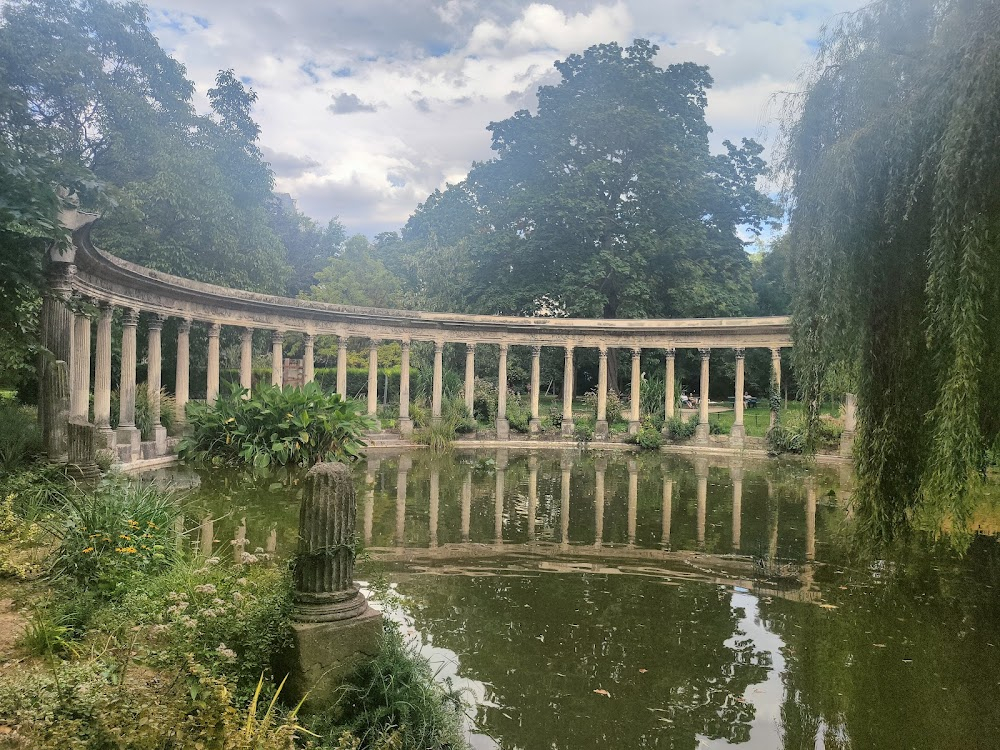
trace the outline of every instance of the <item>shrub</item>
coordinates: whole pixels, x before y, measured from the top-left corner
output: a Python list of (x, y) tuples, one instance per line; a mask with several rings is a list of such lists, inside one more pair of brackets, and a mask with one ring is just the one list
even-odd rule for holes
[(595, 423), (593, 419), (589, 417), (581, 417), (574, 422), (574, 437), (581, 442), (588, 442), (593, 440), (595, 435)]
[(498, 389), (496, 384), (485, 379), (477, 378), (474, 382), (473, 416), (480, 423), (490, 425), (494, 424), (497, 413), (498, 403)]
[[(135, 424), (139, 430), (143, 440), (152, 439), (153, 425), (149, 395), (147, 386), (143, 383), (138, 385), (136, 393)], [(160, 424), (169, 431), (173, 426), (175, 414), (175, 398), (161, 387), (160, 394)]]
[(42, 452), (41, 434), (32, 409), (6, 401), (0, 405), (0, 472), (11, 472), (24, 465)]
[(644, 425), (636, 434), (630, 435), (626, 438), (626, 442), (637, 445), (641, 450), (658, 450), (663, 444), (663, 436), (659, 430), (652, 426), (648, 426)]
[(414, 438), (417, 442), (428, 446), (433, 453), (442, 453), (450, 450), (456, 433), (454, 423), (446, 419), (442, 419), (436, 423), (432, 422), (414, 433)]
[(771, 455), (777, 455), (789, 453), (798, 454), (803, 452), (805, 445), (805, 437), (801, 431), (792, 427), (777, 424), (769, 429), (766, 436), (768, 451)]
[(331, 725), (328, 735), (333, 742), (346, 729), (359, 738), (361, 748), (391, 747), (400, 750), (462, 750), (469, 747), (463, 736), (461, 718), (464, 708), (463, 696), (448, 683), (438, 684), (429, 664), (412, 646), (405, 644), (395, 625), (388, 625), (380, 644), (379, 653), (347, 679), (343, 694), (328, 719)]
[(52, 560), (52, 574), (67, 576), (82, 588), (92, 589), (107, 597), (115, 597), (127, 591), (131, 581), (137, 574), (150, 574), (167, 568), (176, 553), (174, 522), (177, 514), (175, 499), (150, 484), (121, 480), (103, 480), (96, 488), (85, 492), (70, 492), (65, 495), (65, 504), (54, 520), (45, 522), (60, 542)]
[(521, 397), (519, 395), (509, 397), (507, 405), (506, 414), (510, 427), (520, 433), (528, 433), (530, 430), (530, 422), (531, 416), (530, 407), (526, 405)]
[(664, 426), (665, 435), (668, 439), (675, 440), (681, 440), (688, 439), (694, 436), (696, 432), (698, 423), (698, 415), (693, 415), (686, 421), (677, 416), (665, 421)]
[(261, 468), (276, 465), (310, 466), (321, 461), (353, 461), (359, 457), (364, 446), (363, 431), (373, 427), (373, 421), (362, 412), (360, 402), (342, 400), (338, 394), (327, 394), (314, 382), (301, 387), (281, 389), (269, 386), (256, 388), (250, 398), (245, 398), (246, 390), (234, 385), (212, 405), (198, 402), (190, 402), (187, 415), (191, 433), (181, 441), (178, 451), (182, 458), (219, 464), (246, 464)]
[[(620, 394), (615, 389), (609, 389), (607, 396), (607, 401), (606, 410), (609, 427), (627, 425), (627, 421), (623, 416), (625, 404)], [(596, 420), (598, 395), (596, 388), (588, 392), (584, 397), (584, 402)], [(561, 410), (560, 412), (560, 422), (561, 420)]]
[(657, 375), (647, 378), (643, 378), (640, 383), (640, 410), (642, 414), (658, 415), (662, 417), (664, 413), (665, 403), (665, 382), (662, 376)]
[(443, 418), (451, 423), (454, 427), (454, 432), (458, 434), (468, 434), (476, 432), (478, 425), (472, 414), (462, 398), (456, 397), (446, 400), (443, 406)]
[(562, 405), (554, 405), (550, 407), (548, 414), (547, 421), (552, 428), (557, 430), (561, 428), (563, 419)]

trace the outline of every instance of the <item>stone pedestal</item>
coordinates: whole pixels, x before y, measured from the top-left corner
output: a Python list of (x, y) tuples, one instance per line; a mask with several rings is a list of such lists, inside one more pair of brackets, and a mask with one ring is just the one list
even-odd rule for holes
[(709, 442), (710, 428), (709, 424), (705, 423), (701, 423), (697, 425), (694, 437), (694, 441), (698, 443), (706, 444)]
[(408, 436), (412, 434), (414, 429), (414, 424), (411, 418), (407, 417), (408, 418), (400, 418), (398, 423), (399, 431), (402, 436)]
[(564, 418), (562, 422), (561, 428), (561, 432), (562, 436), (567, 437), (574, 437), (574, 424), (572, 420), (567, 420)]
[(607, 420), (600, 420), (596, 422), (595, 429), (595, 439), (604, 440), (608, 439), (610, 434), (609, 429), (609, 424)]
[(732, 447), (740, 448), (744, 447), (746, 435), (745, 432), (745, 426), (741, 424), (734, 424), (731, 428), (729, 439)]
[(96, 463), (96, 455), (97, 445), (95, 428), (82, 417), (70, 419), (67, 425), (68, 450), (67, 467), (67, 473), (77, 479), (90, 479), (98, 477), (100, 473)]
[(538, 418), (531, 418), (529, 422), (529, 434), (536, 435), (540, 434), (542, 429), (541, 424), (541, 420)]
[(498, 439), (505, 440), (509, 438), (510, 434), (510, 428), (508, 419), (498, 417), (496, 421), (496, 431)]
[(161, 456), (166, 455), (167, 451), (167, 429), (162, 425), (156, 425), (153, 429), (152, 441), (155, 447), (155, 456)]
[(124, 463), (128, 463), (140, 458), (141, 454), (141, 435), (139, 429), (134, 426), (122, 426), (117, 429), (116, 436), (116, 442), (119, 460)]

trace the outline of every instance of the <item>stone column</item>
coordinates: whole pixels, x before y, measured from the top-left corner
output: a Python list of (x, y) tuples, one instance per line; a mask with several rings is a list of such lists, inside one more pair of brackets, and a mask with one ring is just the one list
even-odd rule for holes
[(532, 345), (532, 352), (531, 375), (531, 392), (530, 396), (531, 412), (531, 417), (529, 423), (529, 433), (538, 435), (541, 431), (541, 423), (539, 411), (540, 385), (540, 361), (541, 345)]
[(508, 347), (508, 343), (499, 343), (498, 389), (498, 410), (496, 422), (497, 439), (508, 439), (510, 435), (509, 423), (506, 415), (507, 409), (507, 367)]
[(560, 513), (561, 529), (561, 542), (563, 547), (568, 547), (569, 541), (570, 506), (571, 488), (571, 480), (572, 458), (565, 456), (561, 460), (561, 509)]
[(74, 315), (73, 328), (73, 336), (72, 387), (70, 405), (70, 416), (75, 420), (88, 422), (90, 406), (90, 363), (91, 341), (91, 321), (89, 315), (80, 312)]
[(189, 399), (190, 355), (190, 333), (192, 321), (189, 317), (180, 321), (178, 328), (175, 389), (175, 421), (179, 424), (183, 424), (186, 420), (186, 413), (185, 408)]
[(736, 365), (735, 376), (734, 424), (731, 429), (730, 442), (735, 447), (743, 447), (745, 440), (744, 413), (745, 373), (745, 349), (736, 347), (735, 352)]
[(661, 515), (661, 544), (664, 548), (668, 548), (670, 544), (671, 532), (672, 508), (672, 498), (674, 482), (667, 474), (665, 468), (662, 469), (663, 475), (663, 479)]
[(252, 389), (252, 346), (253, 328), (245, 327), (241, 333), (240, 381), (240, 386), (250, 392)]
[[(781, 388), (781, 351), (780, 347), (771, 347), (772, 369), (775, 394), (780, 398)], [(770, 417), (770, 426), (773, 427), (777, 417), (776, 413), (772, 411)], [(770, 399), (770, 391), (768, 396)]]
[(346, 334), (338, 337), (337, 374), (337, 392), (343, 400), (347, 398), (347, 338)]
[(631, 372), (630, 410), (629, 433), (633, 435), (638, 433), (640, 428), (641, 372), (641, 348), (637, 347), (632, 349)]
[(199, 527), (199, 550), (201, 555), (207, 558), (212, 557), (214, 538), (214, 520), (210, 514), (201, 520)]
[(220, 345), (219, 340), (221, 329), (220, 324), (212, 322), (208, 328), (206, 400), (211, 405), (217, 400), (220, 381)]
[(574, 433), (574, 428), (572, 407), (574, 391), (574, 382), (573, 345), (566, 345), (565, 349), (564, 370), (563, 399), (563, 414), (561, 432), (563, 436), (572, 436)]
[(628, 461), (628, 472), (629, 476), (627, 514), (627, 523), (628, 545), (634, 547), (636, 539), (637, 515), (638, 487), (638, 462), (633, 459)]
[(461, 535), (463, 543), (468, 543), (470, 539), (471, 509), (472, 487), (472, 470), (468, 469), (462, 486), (461, 497)]
[(407, 479), (408, 473), (412, 466), (412, 460), (405, 456), (401, 456), (398, 460), (397, 467), (396, 521), (396, 528), (395, 539), (397, 547), (401, 548), (405, 546), (405, 519), (407, 492)]
[(815, 478), (809, 477), (806, 482), (806, 559), (811, 561), (815, 559), (816, 551), (816, 521), (817, 499), (817, 490)]
[(303, 372), (303, 383), (309, 383), (315, 381), (315, 365), (314, 361), (315, 347), (315, 338), (313, 334), (304, 334), (304, 341)]
[(378, 396), (378, 348), (381, 342), (377, 339), (371, 339), (369, 347), (368, 379), (367, 388), (367, 412), (369, 416), (375, 416), (377, 412)]
[(442, 414), (443, 361), (443, 348), (444, 342), (440, 341), (436, 341), (434, 345), (433, 371), (432, 392), (432, 420), (435, 424), (440, 422)]
[(38, 414), (45, 451), (50, 461), (65, 461), (68, 455), (67, 426), (70, 413), (71, 371), (73, 340), (73, 315), (68, 304), (71, 295), (72, 277), (76, 270), (73, 264), (60, 261), (53, 257), (47, 270), (47, 290), (43, 297), (40, 319), (41, 349), (38, 362), (39, 392)]
[(709, 472), (707, 459), (697, 459), (695, 463), (695, 472), (697, 480), (697, 544), (699, 549), (704, 548), (705, 542), (707, 507), (707, 488)]
[(603, 544), (604, 516), (606, 498), (605, 485), (605, 474), (607, 467), (607, 458), (602, 456), (595, 459), (595, 540), (594, 544), (595, 548), (601, 548)]
[(535, 532), (538, 497), (538, 459), (536, 455), (530, 455), (528, 461), (529, 472), (528, 485), (528, 512), (527, 525), (528, 541), (535, 541)]
[(475, 369), (475, 343), (467, 343), (466, 348), (465, 381), (465, 403), (471, 414), (474, 407), (474, 391)]
[(377, 459), (367, 458), (366, 462), (365, 485), (366, 489), (363, 522), (363, 540), (365, 545), (370, 546), (372, 538), (374, 513), (375, 483), (375, 478), (380, 463)]
[(700, 348), (699, 352), (701, 360), (699, 411), (699, 423), (696, 430), (695, 441), (703, 443), (707, 443), (709, 439), (709, 362), (711, 350), (707, 348)]
[(134, 308), (124, 311), (119, 392), (120, 407), (119, 424), (117, 432), (117, 442), (120, 460), (133, 461), (140, 457), (140, 433), (135, 424), (137, 345), (136, 338), (139, 310)]
[(399, 403), (399, 432), (405, 437), (413, 433), (413, 422), (410, 416), (410, 360), (411, 342), (404, 339), (401, 344), (400, 398)]
[(440, 488), (440, 471), (437, 467), (431, 468), (429, 488), (429, 546), (435, 549), (438, 545), (438, 531)]
[(675, 391), (676, 387), (675, 380), (675, 349), (669, 347), (665, 353), (665, 415), (666, 419), (672, 419), (675, 415)]
[(844, 426), (841, 438), (840, 449), (840, 455), (850, 457), (853, 452), (853, 445), (856, 432), (856, 395), (852, 393), (847, 393), (845, 397), (844, 414)]
[(733, 465), (730, 469), (732, 484), (732, 495), (733, 499), (732, 518), (732, 549), (739, 550), (741, 545), (742, 503), (742, 494), (743, 488), (744, 470), (742, 465)]
[(609, 435), (609, 423), (607, 417), (608, 373), (608, 347), (602, 344), (598, 350), (599, 363), (597, 393), (597, 410), (595, 430), (595, 438), (606, 439)]
[(508, 455), (506, 450), (499, 450), (496, 457), (495, 492), (495, 511), (494, 515), (495, 527), (494, 531), (495, 545), (500, 548), (503, 544), (503, 527), (505, 496), (506, 474), (506, 470), (508, 463)]
[(113, 306), (106, 302), (101, 302), (96, 337), (94, 388), (94, 416), (98, 434), (98, 442), (101, 448), (110, 449), (114, 447), (115, 441), (114, 433), (110, 426), (111, 409), (112, 371), (112, 321), (114, 310)]
[(276, 330), (272, 333), (272, 366), (271, 381), (272, 385), (279, 388), (283, 388), (283, 345), (284, 331)]
[(154, 452), (157, 457), (167, 453), (166, 429), (161, 422), (161, 410), (160, 393), (162, 381), (162, 367), (161, 344), (164, 317), (160, 315), (155, 315), (149, 321), (148, 333), (147, 384), (149, 408), (153, 434)]

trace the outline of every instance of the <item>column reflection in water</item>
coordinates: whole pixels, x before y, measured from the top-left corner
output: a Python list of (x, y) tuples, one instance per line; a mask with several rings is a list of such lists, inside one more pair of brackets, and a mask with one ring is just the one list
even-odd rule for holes
[(770, 534), (769, 535), (768, 560), (772, 562), (776, 559), (777, 554), (779, 519), (779, 503), (775, 500), (773, 483), (769, 478), (767, 481), (767, 490)]
[(705, 544), (707, 505), (708, 463), (707, 459), (697, 459), (695, 463), (695, 472), (697, 479), (697, 545), (699, 549), (703, 548)]
[(277, 550), (277, 531), (276, 527), (272, 526), (269, 531), (265, 549), (266, 553), (272, 556), (274, 556)]
[(815, 560), (816, 541), (815, 534), (816, 519), (817, 491), (815, 478), (809, 477), (806, 481), (806, 560)]
[(461, 537), (463, 543), (468, 543), (470, 539), (471, 497), (472, 499), (472, 472), (471, 468), (467, 470), (465, 479), (463, 483), (461, 495)]
[(572, 458), (568, 456), (564, 456), (561, 460), (561, 510), (560, 514), (561, 526), (561, 543), (565, 548), (569, 545), (570, 496), (570, 487), (572, 463)]
[(232, 543), (233, 551), (233, 561), (238, 564), (242, 563), (243, 554), (246, 550), (246, 535), (247, 531), (246, 524), (246, 519), (244, 516), (241, 520), (234, 539)]
[(530, 455), (528, 464), (529, 468), (528, 491), (528, 508), (527, 529), (528, 541), (534, 541), (536, 534), (535, 528), (537, 509), (538, 456)]
[(365, 545), (370, 545), (372, 538), (375, 492), (375, 480), (379, 470), (380, 465), (380, 461), (376, 459), (368, 459), (366, 466), (365, 483), (365, 500), (363, 512), (363, 537)]
[(634, 547), (636, 539), (637, 507), (638, 489), (638, 464), (636, 460), (629, 460), (628, 465), (629, 480), (628, 489), (627, 524), (628, 546)]
[(732, 482), (732, 495), (733, 499), (732, 516), (732, 548), (739, 551), (741, 544), (742, 499), (744, 470), (742, 464), (733, 464), (730, 469)]
[(438, 526), (439, 504), (439, 484), (440, 476), (438, 467), (434, 467), (431, 471), (430, 477), (429, 524), (429, 545), (432, 549), (438, 546)]
[(503, 527), (506, 472), (508, 461), (508, 453), (504, 450), (499, 450), (496, 455), (496, 482), (495, 489), (494, 530), (495, 544), (502, 547), (503, 541)]
[(607, 467), (607, 459), (603, 456), (596, 459), (595, 464), (595, 540), (594, 544), (595, 548), (601, 548), (603, 543), (605, 500), (605, 474)]
[(206, 516), (202, 521), (200, 525), (200, 553), (206, 558), (212, 556), (214, 536), (214, 519), (210, 516)]
[(672, 505), (672, 500), (674, 484), (674, 480), (668, 476), (665, 467), (662, 467), (663, 477), (661, 521), (661, 545), (665, 548), (669, 548), (671, 535)]
[(405, 456), (401, 456), (398, 461), (397, 470), (396, 526), (396, 531), (395, 538), (397, 547), (403, 547), (405, 540), (405, 520), (407, 489), (407, 474), (411, 467), (411, 459)]

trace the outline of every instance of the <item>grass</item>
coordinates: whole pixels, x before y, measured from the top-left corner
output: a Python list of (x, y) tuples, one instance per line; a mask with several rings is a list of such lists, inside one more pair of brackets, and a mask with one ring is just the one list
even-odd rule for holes
[[(765, 437), (770, 425), (770, 411), (766, 404), (760, 403), (757, 407), (744, 409), (744, 423), (747, 436), (754, 437)], [(782, 407), (780, 414), (780, 418), (783, 424), (789, 421), (801, 421), (804, 417), (804, 407), (802, 403), (793, 401)], [(724, 412), (711, 413), (709, 417), (710, 422), (718, 425), (724, 435), (729, 433), (735, 420), (735, 413), (732, 409)], [(839, 408), (824, 405), (820, 413), (833, 416), (837, 416)]]

